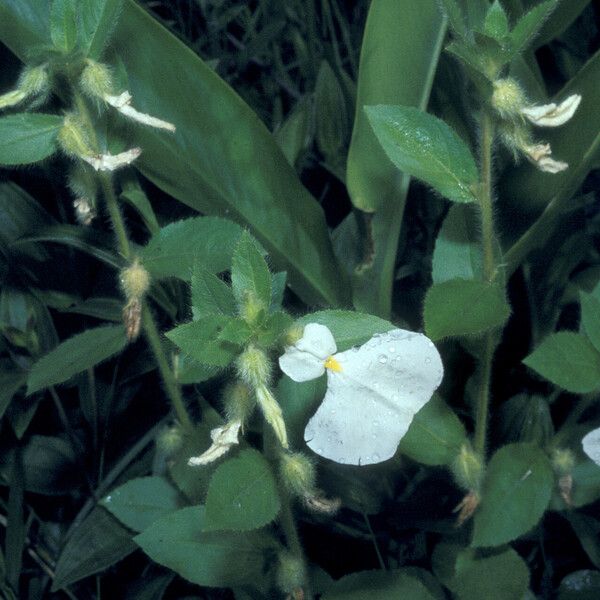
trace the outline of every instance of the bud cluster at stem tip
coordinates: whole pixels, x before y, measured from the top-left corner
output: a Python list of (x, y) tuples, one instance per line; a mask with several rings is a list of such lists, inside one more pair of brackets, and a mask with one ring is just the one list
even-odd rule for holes
[(123, 311), (123, 319), (125, 326), (128, 339), (131, 341), (135, 340), (139, 335), (141, 327), (142, 301), (150, 286), (150, 276), (148, 272), (136, 258), (131, 265), (121, 271), (120, 278), (121, 285), (126, 301)]

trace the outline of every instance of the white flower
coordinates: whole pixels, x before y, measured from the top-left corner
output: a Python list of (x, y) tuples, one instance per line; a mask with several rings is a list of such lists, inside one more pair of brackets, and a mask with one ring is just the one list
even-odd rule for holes
[(566, 162), (554, 160), (551, 156), (552, 153), (550, 144), (542, 143), (524, 145), (522, 148), (528, 159), (542, 171), (554, 174), (564, 171), (568, 168), (568, 164)]
[(556, 127), (564, 124), (572, 118), (580, 103), (582, 98), (579, 94), (575, 94), (570, 96), (558, 105), (554, 103), (538, 106), (532, 105), (521, 108), (520, 113), (524, 116), (534, 125), (546, 127)]
[(582, 442), (582, 447), (585, 454), (590, 458), (600, 467), (600, 428), (597, 429), (590, 431), (587, 435), (583, 437)]
[(109, 104), (115, 108), (122, 114), (140, 123), (153, 127), (170, 131), (175, 132), (176, 128), (173, 124), (144, 113), (138, 111), (131, 106), (132, 96), (127, 90), (119, 95), (111, 95), (107, 94), (103, 96), (104, 100)]
[(199, 466), (208, 464), (216, 460), (228, 452), (234, 444), (239, 444), (238, 438), (241, 425), (241, 421), (237, 420), (226, 424), (223, 427), (219, 427), (212, 430), (210, 435), (213, 442), (209, 449), (199, 456), (191, 457), (188, 461), (188, 465), (193, 466)]
[(93, 220), (96, 216), (96, 212), (95, 209), (87, 198), (82, 196), (77, 198), (73, 201), (73, 205), (75, 210), (75, 215), (77, 220), (79, 224), (87, 226), (90, 225)]
[(121, 167), (131, 164), (141, 153), (141, 148), (135, 147), (115, 155), (108, 154), (88, 155), (81, 155), (80, 158), (92, 166), (97, 171), (113, 171)]
[(443, 367), (440, 356), (432, 342), (424, 335), (399, 329), (375, 336), (362, 346), (338, 353), (334, 338), (328, 328), (315, 322), (305, 326), (303, 337), (295, 344), (287, 348), (278, 361), (282, 371), (295, 381), (300, 382), (316, 378), (327, 370), (327, 390), (324, 400), (307, 425), (304, 437), (309, 447), (318, 454), (340, 463), (359, 465), (379, 463), (393, 456), (402, 437), (406, 434), (414, 416), (429, 400), (441, 382), (443, 374)]

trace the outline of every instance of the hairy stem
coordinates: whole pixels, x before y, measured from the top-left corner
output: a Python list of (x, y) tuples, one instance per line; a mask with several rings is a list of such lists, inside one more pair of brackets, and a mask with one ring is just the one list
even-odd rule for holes
[[(481, 216), (481, 240), (483, 255), (483, 274), (485, 281), (492, 283), (496, 275), (497, 269), (495, 257), (495, 249), (496, 241), (493, 218), (492, 187), (492, 147), (494, 136), (494, 127), (490, 116), (484, 112), (482, 118), (480, 138), (480, 146), (481, 158), (480, 163), (481, 175), (481, 189), (479, 201)], [(477, 396), (477, 405), (475, 419), (475, 433), (474, 442), (475, 450), (482, 455), (485, 453), (490, 395), (490, 386), (492, 363), (495, 350), (495, 337), (493, 332), (489, 332), (485, 335), (481, 363), (481, 374)]]

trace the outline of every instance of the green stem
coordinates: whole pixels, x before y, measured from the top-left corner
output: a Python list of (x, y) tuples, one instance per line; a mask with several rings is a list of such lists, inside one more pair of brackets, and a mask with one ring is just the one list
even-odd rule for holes
[[(481, 213), (481, 240), (483, 255), (483, 274), (485, 281), (492, 283), (497, 273), (495, 254), (496, 239), (494, 230), (492, 192), (492, 147), (494, 136), (494, 129), (493, 122), (488, 114), (484, 112), (482, 116), (480, 145), (481, 159), (480, 165), (481, 171), (481, 191), (479, 201)], [(493, 332), (489, 332), (485, 335), (483, 351), (481, 359), (481, 373), (477, 398), (474, 445), (476, 451), (482, 455), (485, 453), (490, 395), (490, 384), (493, 358), (495, 351), (495, 336)]]
[(119, 251), (128, 260), (131, 256), (131, 247), (124, 222), (113, 186), (112, 179), (107, 173), (100, 173), (99, 177), (107, 209), (116, 235)]
[(172, 369), (165, 355), (163, 346), (159, 332), (149, 307), (144, 303), (142, 310), (142, 321), (144, 332), (152, 350), (168, 396), (169, 397), (178, 419), (183, 427), (187, 429), (192, 429), (193, 425), (185, 407), (181, 394), (180, 389)]

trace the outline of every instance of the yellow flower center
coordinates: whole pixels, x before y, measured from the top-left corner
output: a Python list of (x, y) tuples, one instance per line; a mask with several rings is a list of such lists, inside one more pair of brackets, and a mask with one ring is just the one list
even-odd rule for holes
[(342, 372), (343, 370), (342, 366), (340, 364), (333, 356), (329, 356), (325, 361), (324, 363), (324, 367), (331, 370), (335, 372)]

